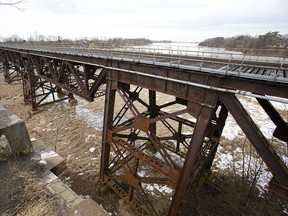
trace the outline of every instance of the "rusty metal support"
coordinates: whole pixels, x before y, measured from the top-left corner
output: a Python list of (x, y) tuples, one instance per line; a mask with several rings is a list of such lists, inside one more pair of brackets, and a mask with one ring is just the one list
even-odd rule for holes
[(7, 83), (11, 83), (16, 81), (20, 81), (22, 79), (21, 74), (22, 70), (20, 65), (18, 64), (20, 63), (15, 60), (17, 60), (19, 61), (19, 56), (14, 56), (17, 54), (15, 54), (10, 58), (13, 58), (13, 61), (18, 63), (13, 64), (10, 60), (9, 62), (9, 56), (7, 52), (6, 51), (2, 51), (1, 58), (2, 67), (4, 72), (4, 78)]
[[(196, 87), (185, 85), (181, 86), (176, 82), (171, 79), (155, 86), (155, 81), (152, 82), (150, 78), (143, 77), (139, 74), (132, 76), (133, 75), (114, 71), (108, 75), (108, 80), (114, 80), (117, 85), (117, 92), (124, 102), (124, 106), (120, 110), (118, 114), (114, 115), (113, 126), (107, 133), (106, 139), (110, 146), (110, 155), (115, 155), (110, 159), (108, 170), (104, 171), (104, 179), (108, 182), (112, 180), (131, 189), (122, 193), (122, 199), (129, 200), (132, 196), (134, 200), (142, 199), (136, 195), (145, 192), (143, 185), (149, 183), (150, 185), (162, 183), (175, 189), (175, 193), (170, 210), (172, 215), (179, 210), (188, 189), (193, 182), (195, 182), (201, 172), (210, 169), (218, 146), (227, 115), (227, 110), (223, 104), (219, 103), (217, 105), (218, 95), (216, 92), (202, 89)], [(158, 105), (156, 99), (156, 91), (163, 92), (175, 96), (175, 100), (167, 102), (166, 104)], [(129, 86), (129, 82), (139, 87), (147, 87), (149, 96), (147, 105), (141, 97), (140, 92), (132, 92)], [(202, 82), (207, 85), (219, 86), (221, 79), (211, 76), (205, 78)], [(143, 177), (138, 174), (147, 165), (151, 171), (158, 173), (158, 176), (147, 176)], [(176, 105), (178, 104), (187, 107), (176, 111), (168, 113), (161, 110), (167, 107)], [(159, 214), (159, 209), (152, 210), (155, 208), (151, 202), (145, 202), (146, 210), (150, 209), (149, 214), (155, 215)], [(179, 116), (185, 114), (189, 114), (196, 118), (198, 123), (191, 122)], [(138, 169), (138, 173), (132, 172), (133, 168), (133, 158), (139, 159)], [(158, 154), (160, 160), (156, 160), (153, 156), (146, 153), (147, 150)], [(162, 129), (168, 130), (163, 135), (154, 128), (163, 125)], [(181, 79), (195, 79), (188, 73), (181, 75)], [(179, 159), (174, 155), (179, 155), (184, 163), (185, 168), (178, 165)], [(180, 74), (167, 72), (166, 76), (171, 76), (177, 78)], [(139, 111), (140, 107), (134, 105), (138, 101), (146, 111)], [(134, 131), (138, 131), (137, 135), (128, 131)], [(149, 193), (146, 190), (146, 196), (149, 197)], [(134, 202), (132, 204), (127, 201), (133, 208)], [(217, 112), (218, 106), (221, 109)], [(189, 127), (189, 134), (186, 133)], [(178, 180), (181, 174), (182, 179)], [(112, 188), (115, 192), (118, 189)]]
[(257, 100), (262, 107), (274, 123), (276, 126), (276, 128), (273, 134), (273, 136), (278, 138), (288, 143), (288, 125), (270, 102), (269, 101), (257, 98)]
[[(211, 137), (214, 147), (212, 148), (214, 149), (209, 152), (209, 158), (207, 160), (205, 169), (210, 169), (213, 163), (219, 145), (222, 134), (228, 115), (228, 111), (226, 107), (221, 103), (222, 104), (218, 104), (218, 106), (215, 112), (211, 122), (206, 133), (206, 137)], [(219, 114), (217, 117), (216, 113), (218, 109), (220, 109)], [(207, 134), (207, 133), (211, 133), (212, 134)]]
[(41, 106), (67, 99), (74, 99), (74, 94), (78, 95), (87, 100), (92, 101), (97, 97), (103, 96), (105, 91), (101, 90), (106, 81), (106, 70), (100, 67), (93, 66), (88, 64), (79, 64), (78, 62), (68, 61), (61, 59), (50, 58), (46, 56), (38, 56), (15, 52), (8, 50), (3, 50), (1, 56), (1, 60), (3, 63), (4, 77), (7, 82), (11, 82), (22, 79), (24, 100), (32, 105), (32, 109), (34, 110)]
[[(140, 94), (142, 89), (137, 88), (132, 91), (128, 85), (109, 80), (110, 73), (108, 79), (106, 95), (104, 127), (103, 141), (102, 145), (101, 176), (104, 181), (126, 202), (140, 215), (159, 215), (159, 209), (155, 209), (154, 205), (150, 200), (148, 191), (142, 184), (165, 184), (173, 188), (176, 184), (178, 177), (179, 170), (172, 165), (174, 163), (167, 151), (156, 134), (156, 125), (159, 109), (156, 103), (156, 93), (153, 91), (148, 91), (149, 97), (149, 104), (146, 104)], [(119, 108), (119, 112), (114, 116), (115, 102), (115, 93), (124, 101), (124, 106)], [(150, 149), (152, 145), (160, 154), (162, 159), (157, 158), (144, 152), (145, 149)], [(152, 171), (148, 176), (142, 176), (138, 173), (148, 168)], [(141, 104), (143, 108), (148, 109), (141, 113), (134, 104), (136, 102)], [(125, 117), (130, 115), (133, 118), (122, 122)], [(128, 190), (122, 187), (120, 194), (120, 189), (122, 184), (127, 185)], [(145, 208), (140, 211), (138, 207), (142, 205)], [(135, 204), (136, 200), (142, 204)], [(173, 113), (172, 117), (178, 115)], [(159, 176), (154, 176), (157, 172)], [(114, 87), (112, 91), (112, 82)], [(111, 102), (111, 94), (113, 98)], [(170, 118), (170, 115), (165, 118)], [(111, 183), (112, 179), (114, 183)]]
[(201, 106), (198, 116), (189, 148), (186, 157), (176, 189), (173, 198), (170, 208), (169, 215), (177, 215), (179, 209), (182, 203), (184, 197), (187, 192), (188, 188), (191, 183), (191, 178), (193, 171), (195, 165), (204, 139), (207, 128), (211, 120), (214, 113), (212, 108)]
[[(158, 115), (159, 109), (156, 104), (156, 92), (151, 90), (149, 90), (149, 104), (150, 118), (152, 118), (152, 119), (157, 117)], [(150, 129), (151, 133), (157, 135), (156, 122), (150, 124)]]
[[(22, 83), (23, 89), (24, 101), (31, 104), (32, 106), (32, 110), (35, 110), (41, 106), (45, 105), (59, 101), (64, 100), (68, 98), (73, 98), (73, 95), (61, 91), (61, 89), (50, 82), (38, 76), (38, 72), (40, 72), (35, 69), (35, 61), (33, 58), (29, 57), (28, 58), (22, 57), (23, 68), (22, 77)], [(65, 96), (66, 93), (66, 98)]]
[(269, 191), (274, 193), (278, 195), (280, 197), (284, 198), (286, 201), (288, 198), (288, 188), (278, 183), (276, 179), (274, 178), (273, 177), (269, 183)]
[(102, 138), (102, 144), (101, 161), (100, 176), (103, 181), (104, 177), (104, 173), (107, 172), (109, 164), (110, 144), (112, 140), (111, 139), (109, 132), (110, 131), (113, 124), (113, 118), (115, 103), (115, 97), (116, 89), (115, 82), (108, 80), (106, 86), (105, 108), (104, 113), (104, 120)]
[[(202, 171), (210, 169), (212, 163), (216, 152), (227, 115), (227, 110), (221, 103), (217, 104), (217, 94), (212, 91), (200, 91), (198, 98), (202, 103), (196, 103), (183, 98), (175, 97), (175, 100), (169, 101), (165, 104), (159, 105), (156, 100), (156, 91), (150, 89), (146, 89), (147, 93), (141, 92), (142, 88), (138, 87), (132, 88), (127, 84), (114, 80), (116, 72), (112, 72), (108, 74), (108, 88), (113, 84), (113, 97), (117, 96), (122, 100), (124, 104), (122, 108), (117, 106), (114, 97), (112, 105), (106, 101), (105, 108), (104, 133), (103, 137), (101, 175), (104, 181), (127, 203), (140, 215), (157, 215), (162, 214), (160, 209), (155, 206), (149, 199), (151, 195), (147, 190), (145, 185), (164, 184), (175, 190), (175, 195), (172, 202), (176, 203), (171, 211), (178, 212), (184, 197), (190, 185), (198, 176)], [(185, 107), (177, 111), (167, 112), (161, 110), (175, 105), (180, 105)], [(179, 116), (189, 114), (197, 118), (197, 124)], [(170, 82), (169, 89), (179, 89), (178, 84)], [(207, 78), (206, 83), (219, 83), (219, 79), (211, 80)], [(112, 89), (106, 91), (106, 99), (109, 100)], [(148, 168), (149, 172), (143, 176), (139, 174)], [(181, 162), (187, 163), (181, 170)], [(138, 210), (141, 204), (145, 210)], [(158, 125), (162, 132), (155, 130)], [(114, 112), (116, 107), (119, 111), (115, 115)], [(194, 166), (191, 162), (191, 158), (196, 164)], [(186, 183), (184, 190), (181, 186)], [(107, 121), (109, 112), (110, 117), (109, 121)], [(134, 206), (137, 199), (137, 208)], [(167, 208), (165, 214), (169, 214)], [(178, 180), (181, 174), (182, 179)], [(112, 106), (115, 109), (108, 108)], [(181, 157), (175, 157), (176, 154)], [(157, 153), (157, 157), (153, 156)]]

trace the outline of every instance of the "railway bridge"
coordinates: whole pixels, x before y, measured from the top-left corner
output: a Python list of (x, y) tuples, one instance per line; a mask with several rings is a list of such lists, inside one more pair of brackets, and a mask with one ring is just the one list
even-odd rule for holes
[[(97, 97), (105, 96), (105, 103), (100, 173), (101, 179), (139, 215), (161, 215), (160, 209), (154, 205), (155, 198), (146, 190), (147, 186), (158, 184), (165, 185), (174, 191), (170, 206), (169, 215), (185, 214), (187, 192), (201, 186), (203, 177), (209, 172), (217, 150), (228, 113), (232, 115), (273, 175), (269, 188), (281, 196), (288, 197), (288, 170), (287, 165), (270, 142), (264, 135), (248, 113), (249, 107), (243, 105), (237, 95), (245, 95), (256, 99), (275, 125), (274, 137), (288, 143), (288, 126), (284, 119), (276, 110), (271, 101), (288, 103), (288, 60), (284, 57), (263, 57), (231, 53), (194, 52), (190, 53), (172, 50), (168, 53), (162, 53), (158, 50), (124, 49), (86, 49), (80, 48), (23, 44), (19, 45), (2, 43), (0, 47), (0, 56), (6, 82), (22, 80), (24, 100), (32, 105), (33, 110), (43, 105), (65, 99), (72, 99), (77, 95), (90, 101), (97, 100)], [(160, 103), (159, 93), (168, 95), (169, 100)]]

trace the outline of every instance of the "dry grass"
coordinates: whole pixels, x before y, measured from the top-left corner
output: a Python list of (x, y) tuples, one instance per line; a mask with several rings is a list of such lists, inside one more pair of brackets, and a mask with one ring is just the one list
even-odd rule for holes
[(43, 172), (43, 168), (38, 164), (32, 161), (28, 155), (23, 157), (10, 157), (0, 163), (1, 174), (0, 175), (0, 183), (1, 187), (0, 194), (0, 215), (23, 215), (35, 216), (46, 215), (53, 216), (60, 215), (60, 201), (54, 197), (50, 196), (45, 186), (46, 185), (41, 184), (41, 173)]

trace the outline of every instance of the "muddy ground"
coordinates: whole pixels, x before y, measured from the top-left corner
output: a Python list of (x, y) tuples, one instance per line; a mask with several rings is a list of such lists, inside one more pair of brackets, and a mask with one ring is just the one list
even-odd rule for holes
[[(21, 83), (8, 84), (4, 82), (2, 73), (0, 71), (0, 104), (23, 119), (24, 119), (29, 132), (30, 136), (38, 140), (42, 140), (45, 145), (59, 153), (66, 161), (67, 165), (67, 169), (61, 174), (60, 178), (69, 185), (77, 193), (84, 197), (89, 196), (102, 206), (113, 215), (134, 215), (122, 201), (118, 199), (116, 195), (109, 191), (104, 194), (101, 193), (103, 185), (99, 178), (102, 131), (101, 132), (102, 123), (101, 116), (103, 116), (104, 104), (104, 97), (99, 98), (94, 102), (91, 103), (78, 99), (78, 106), (70, 106), (67, 101), (63, 101), (56, 104), (46, 106), (39, 109), (40, 110), (32, 113), (30, 105), (23, 102), (22, 87)], [(251, 193), (241, 196), (241, 187), (236, 187), (237, 179), (233, 173), (226, 172), (220, 172), (216, 174), (212, 183), (195, 195), (191, 195), (191, 202), (186, 205), (191, 205), (187, 215), (284, 215), (284, 212), (286, 203), (273, 195), (266, 195), (262, 198), (258, 196), (256, 190)], [(0, 162), (3, 167), (5, 162)], [(4, 190), (1, 185), (0, 190)]]

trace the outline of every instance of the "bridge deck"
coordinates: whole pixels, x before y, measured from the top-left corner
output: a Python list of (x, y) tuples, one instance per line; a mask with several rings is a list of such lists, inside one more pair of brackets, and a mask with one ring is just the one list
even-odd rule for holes
[[(33, 52), (38, 55), (51, 55), (55, 58), (55, 54), (70, 56), (77, 56), (106, 59), (117, 61), (122, 61), (134, 63), (148, 64), (163, 67), (177, 68), (178, 69), (200, 71), (215, 74), (233, 76), (239, 77), (273, 82), (288, 83), (288, 59), (284, 57), (266, 57), (235, 54), (215, 53), (203, 52), (191, 53), (194, 55), (182, 55), (178, 53), (165, 54), (156, 52), (146, 52), (142, 50), (134, 49), (125, 49), (121, 50), (117, 49), (86, 49), (80, 48), (39, 46), (35, 47), (27, 46), (21, 45), (23, 46), (6, 47), (15, 49), (21, 52)], [(5, 45), (0, 45), (5, 49)]]

